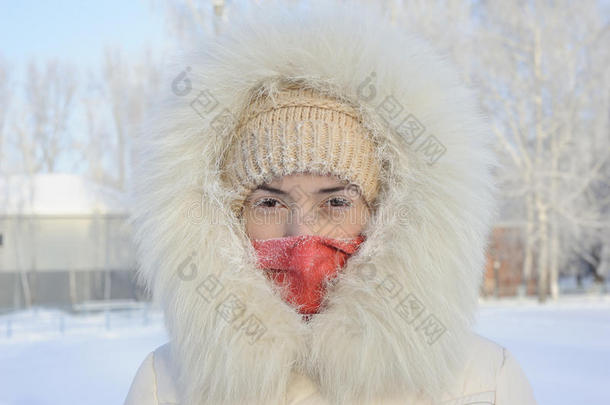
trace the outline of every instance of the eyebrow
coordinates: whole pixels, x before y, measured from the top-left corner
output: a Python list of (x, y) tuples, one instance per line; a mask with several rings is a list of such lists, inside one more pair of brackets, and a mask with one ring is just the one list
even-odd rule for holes
[(265, 185), (261, 185), (256, 188), (258, 189), (268, 191), (275, 193), (284, 195), (288, 194), (288, 193), (282, 190)]
[(348, 186), (349, 185), (345, 185), (341, 186), (334, 187), (319, 189), (317, 192), (317, 194), (326, 193), (330, 193), (343, 190), (347, 188)]

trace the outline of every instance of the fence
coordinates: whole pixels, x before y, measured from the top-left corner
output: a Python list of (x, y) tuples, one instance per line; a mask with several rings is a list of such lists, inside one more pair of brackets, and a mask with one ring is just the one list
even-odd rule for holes
[(113, 332), (152, 328), (163, 329), (163, 315), (159, 308), (154, 307), (150, 302), (126, 301), (99, 301), (95, 302), (84, 302), (74, 307), (72, 312), (59, 309), (36, 307), (26, 310), (7, 313), (0, 316), (0, 339), (8, 339), (20, 337), (34, 339), (52, 336), (74, 335), (104, 332)]

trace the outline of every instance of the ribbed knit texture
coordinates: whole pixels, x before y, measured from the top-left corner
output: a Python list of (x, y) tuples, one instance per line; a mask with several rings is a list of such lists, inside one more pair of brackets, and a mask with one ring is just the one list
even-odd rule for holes
[(350, 105), (309, 88), (293, 87), (285, 88), (272, 97), (266, 96), (257, 98), (248, 106), (236, 128), (236, 140), (230, 147), (223, 169), (223, 179), (232, 187), (236, 188), (239, 196), (233, 207), (234, 211), (239, 212), (249, 194), (258, 186), (280, 176), (299, 173), (333, 175), (359, 186), (365, 201), (371, 204), (378, 192), (378, 179), (380, 168), (376, 152), (376, 146), (367, 130), (363, 127), (358, 112)]

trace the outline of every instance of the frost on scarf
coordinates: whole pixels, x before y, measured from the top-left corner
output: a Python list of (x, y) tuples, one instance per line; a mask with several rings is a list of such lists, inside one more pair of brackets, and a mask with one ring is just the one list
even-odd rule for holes
[(279, 285), (288, 284), (289, 295), (283, 299), (289, 303), (296, 306), (301, 314), (310, 315), (318, 312), (325, 290), (325, 282), (334, 278), (339, 270), (344, 266), (348, 259), (358, 248), (365, 238), (361, 235), (352, 239), (336, 239), (327, 237), (311, 235), (295, 236), (251, 241), (257, 253), (260, 268), (262, 268), (268, 278)]

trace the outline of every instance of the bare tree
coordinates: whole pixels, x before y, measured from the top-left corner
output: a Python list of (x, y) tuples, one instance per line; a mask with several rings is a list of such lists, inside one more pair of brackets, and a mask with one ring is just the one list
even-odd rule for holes
[(483, 105), (492, 119), (500, 158), (503, 165), (496, 174), (504, 191), (500, 222), (523, 229), (525, 250), (523, 266), (523, 291), (531, 277), (538, 276), (539, 299), (543, 301), (549, 291), (554, 298), (559, 293), (558, 278), (560, 268), (567, 268), (570, 258), (579, 257), (593, 264), (597, 259), (590, 254), (592, 247), (608, 245), (608, 181), (609, 177), (608, 146), (608, 48), (608, 12), (601, 3), (591, 0), (576, 3), (565, 1), (529, 0), (475, 3), (463, 0), (382, 0), (373, 2), (385, 9), (393, 23), (416, 31), (452, 58), (461, 70), (464, 79), (479, 88)]
[(102, 85), (98, 79), (94, 74), (90, 74), (87, 80), (88, 85), (86, 93), (82, 95), (82, 105), (86, 128), (85, 129), (84, 139), (80, 142), (75, 143), (75, 148), (79, 149), (79, 154), (87, 169), (87, 176), (100, 184), (113, 184), (115, 180), (111, 175), (107, 167), (108, 161), (114, 161), (114, 159), (108, 159), (114, 157), (113, 144), (113, 135), (112, 128), (113, 124), (109, 116), (106, 112), (108, 109), (108, 103), (105, 97)]
[(500, 176), (507, 198), (512, 198), (523, 207), (526, 245), (526, 252), (523, 272), (526, 280), (536, 269), (539, 299), (544, 302), (550, 289), (551, 296), (557, 298), (559, 268), (571, 254), (583, 254), (590, 246), (590, 240), (583, 243), (582, 234), (597, 234), (609, 225), (603, 214), (607, 207), (592, 190), (609, 179), (601, 174), (607, 169), (609, 154), (607, 76), (610, 63), (608, 51), (608, 26), (597, 2), (593, 0), (574, 3), (566, 1), (523, 0), (516, 2), (489, 2), (484, 9), (479, 40), (481, 66), (479, 70), (485, 105), (494, 120), (494, 132), (507, 165)]
[(6, 161), (5, 154), (6, 124), (9, 112), (9, 108), (11, 100), (11, 92), (9, 68), (7, 63), (4, 59), (0, 57), (0, 172), (3, 172), (7, 169), (3, 167), (3, 163)]
[(103, 64), (99, 72), (91, 73), (88, 78), (88, 90), (82, 96), (82, 106), (87, 135), (85, 140), (76, 144), (87, 168), (88, 175), (98, 182), (123, 191), (128, 185), (132, 153), (131, 142), (143, 119), (145, 110), (155, 98), (160, 86), (159, 64), (149, 49), (140, 60), (127, 60), (119, 49), (107, 48), (104, 53)]
[[(197, 34), (204, 32), (210, 33), (217, 29), (217, 24), (213, 12), (213, 5), (211, 0), (202, 0), (204, 1), (190, 0), (181, 1), (175, 0), (166, 0), (164, 3), (164, 11), (167, 17), (167, 27), (170, 34), (179, 41), (192, 41)], [(222, 14), (224, 10), (224, 1), (223, 4), (218, 7), (218, 11)]]
[(14, 117), (12, 129), (15, 131), (16, 143), (20, 152), (24, 171), (28, 173), (35, 173), (43, 171), (54, 172), (62, 155), (66, 153), (70, 143), (70, 134), (68, 130), (68, 122), (73, 111), (73, 103), (76, 86), (76, 81), (73, 69), (61, 65), (55, 61), (48, 61), (43, 69), (39, 69), (34, 62), (29, 63), (24, 90), (25, 100)]

